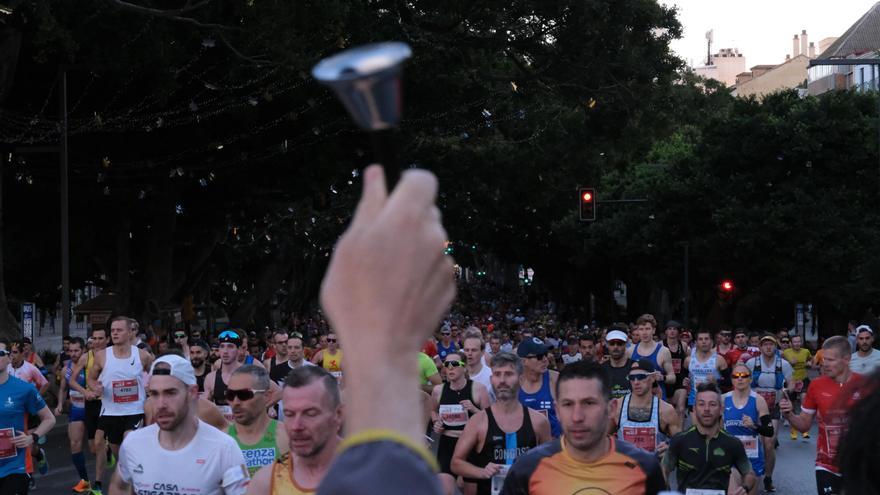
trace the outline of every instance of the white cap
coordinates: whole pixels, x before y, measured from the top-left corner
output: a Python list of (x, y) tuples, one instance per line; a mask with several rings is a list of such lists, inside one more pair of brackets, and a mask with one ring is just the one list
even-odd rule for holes
[(605, 339), (607, 341), (618, 340), (626, 342), (628, 341), (627, 335), (623, 332), (619, 330), (613, 330), (608, 332)]
[(873, 331), (870, 326), (866, 325), (861, 325), (856, 328), (856, 334), (863, 332), (867, 332), (873, 335)]
[(170, 367), (170, 372), (160, 370), (159, 375), (169, 375), (178, 379), (187, 385), (196, 385), (197, 382), (194, 370), (191, 363), (183, 357), (172, 354), (168, 354), (160, 357), (155, 360), (151, 368), (151, 376), (157, 375), (156, 370), (156, 365), (160, 363), (167, 363)]

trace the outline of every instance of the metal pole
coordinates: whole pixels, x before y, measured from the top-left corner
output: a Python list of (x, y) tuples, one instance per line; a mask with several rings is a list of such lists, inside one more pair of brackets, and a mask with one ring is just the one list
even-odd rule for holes
[(689, 315), (689, 250), (689, 242), (684, 242), (684, 278), (683, 282), (684, 300), (684, 321), (683, 323), (685, 328), (690, 328)]
[(70, 313), (70, 279), (69, 226), (69, 194), (68, 171), (68, 124), (67, 101), (67, 79), (66, 68), (61, 68), (60, 98), (61, 132), (60, 155), (61, 236), (62, 287), (61, 291), (62, 337), (69, 337)]

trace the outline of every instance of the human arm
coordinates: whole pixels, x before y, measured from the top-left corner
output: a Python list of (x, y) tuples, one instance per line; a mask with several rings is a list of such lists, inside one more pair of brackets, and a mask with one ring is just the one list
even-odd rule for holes
[(814, 388), (809, 387), (804, 403), (799, 414), (793, 414), (793, 406), (786, 393), (779, 402), (779, 409), (782, 416), (790, 422), (791, 426), (800, 432), (809, 432), (816, 413), (816, 410), (811, 407), (815, 407), (815, 402), (810, 403), (811, 393)]
[(532, 422), (536, 437), (537, 444), (539, 445), (552, 440), (551, 426), (548, 419), (541, 413), (535, 410), (527, 408)]
[(223, 495), (245, 495), (250, 481), (250, 477), (243, 454), (236, 442), (230, 438), (226, 438), (227, 442), (225, 446), (219, 447), (222, 449), (220, 459), (221, 465), (224, 470), (220, 485)]
[(45, 436), (54, 426), (56, 421), (55, 417), (40, 396), (36, 396), (40, 399), (38, 401), (34, 398), (29, 398), (29, 411), (33, 411), (35, 404), (42, 404), (42, 407), (37, 410), (36, 414), (40, 421), (39, 425), (29, 432), (15, 432), (19, 434), (13, 437), (12, 442), (17, 448), (26, 448), (34, 443), (33, 435), (35, 434), (40, 437)]
[(477, 449), (480, 441), (480, 432), (488, 427), (488, 420), (485, 412), (481, 412), (473, 417), (469, 420), (457, 442), (451, 461), (450, 465), (452, 472), (465, 478), (480, 479), (489, 479), (499, 471), (500, 465), (491, 462), (484, 467), (479, 467), (467, 461), (470, 454)]
[(109, 489), (109, 495), (127, 495), (131, 494), (131, 484), (123, 480), (118, 469), (114, 471), (114, 472), (111, 478)]
[(672, 363), (671, 353), (668, 348), (662, 347), (658, 357), (658, 359), (664, 371), (664, 380), (667, 385), (673, 385), (676, 381), (676, 375)]
[(313, 359), (309, 360), (317, 366), (323, 366), (323, 349), (322, 349), (313, 354), (312, 358)]
[[(228, 425), (223, 415), (214, 403), (200, 397), (198, 400), (198, 404), (199, 418), (206, 423), (222, 431), (225, 431)], [(284, 430), (280, 428), (276, 430), (276, 437)]]
[(99, 380), (100, 373), (103, 369), (105, 356), (104, 353), (98, 353), (96, 352), (93, 357), (93, 364), (89, 369), (87, 375), (87, 384), (89, 391), (85, 395), (86, 399), (96, 399), (101, 397), (103, 393), (103, 387)]
[(664, 401), (660, 401), (660, 413), (661, 427), (666, 435), (671, 438), (682, 431), (681, 418), (672, 405)]
[[(272, 474), (274, 463), (272, 463), (259, 469), (251, 479), (247, 491), (247, 495), (265, 495), (270, 493)], [(279, 428), (279, 433), (283, 428)]]
[(746, 454), (743, 444), (734, 438), (734, 442), (731, 442), (732, 446), (733, 466), (742, 476), (742, 484), (730, 493), (733, 495), (746, 495), (752, 491), (757, 481), (751, 463)]
[(678, 460), (677, 453), (680, 435), (671, 439), (669, 443), (669, 446), (662, 458), (661, 464), (661, 468), (664, 478), (668, 483), (670, 475), (676, 470)]
[(139, 355), (140, 359), (143, 364), (144, 371), (150, 374), (152, 364), (155, 358), (151, 353), (143, 349), (138, 348)]
[(490, 406), (490, 399), (489, 394), (487, 388), (483, 384), (479, 383), (474, 383), (474, 393), (476, 401), (476, 405), (480, 410), (484, 410)]
[[(78, 376), (87, 363), (88, 357), (88, 353), (83, 353), (78, 361), (72, 365), (70, 377), (74, 377)], [(77, 391), (85, 396), (87, 395), (87, 391), (86, 387), (80, 385), (76, 380), (73, 380), (68, 383), (68, 387), (72, 390)]]
[(442, 392), (442, 385), (435, 385), (431, 394), (431, 417), (434, 433), (442, 433), (443, 429), (444, 429), (439, 414), (439, 403)]
[[(56, 416), (62, 414), (63, 406), (66, 400), (67, 395), (67, 385), (68, 379), (61, 375), (59, 387), (57, 404), (54, 412)], [(73, 377), (74, 375), (70, 375)]]
[(214, 383), (216, 378), (216, 373), (219, 373), (219, 371), (210, 371), (206, 376), (204, 382), (204, 397), (209, 401), (213, 402)]

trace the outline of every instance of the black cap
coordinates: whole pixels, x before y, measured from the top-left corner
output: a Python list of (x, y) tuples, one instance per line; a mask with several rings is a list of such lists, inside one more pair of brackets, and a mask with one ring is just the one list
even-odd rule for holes
[(648, 359), (641, 359), (635, 362), (631, 366), (630, 371), (635, 370), (641, 370), (645, 371), (650, 374), (656, 371), (656, 369), (652, 361)]
[(674, 320), (669, 320), (666, 324), (665, 328), (674, 328), (679, 329), (683, 326), (678, 321)]

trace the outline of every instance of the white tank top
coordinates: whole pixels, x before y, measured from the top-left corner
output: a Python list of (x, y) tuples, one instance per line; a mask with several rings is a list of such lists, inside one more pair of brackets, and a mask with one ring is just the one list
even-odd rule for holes
[(99, 378), (103, 388), (101, 416), (123, 416), (143, 414), (144, 410), (145, 391), (143, 379), (143, 364), (140, 359), (139, 350), (136, 346), (130, 346), (130, 356), (123, 359), (115, 357), (112, 346), (105, 349), (105, 363)]
[(659, 413), (660, 406), (658, 397), (652, 397), (652, 406), (650, 420), (646, 422), (641, 422), (631, 421), (628, 416), (631, 394), (627, 394), (624, 398), (620, 411), (618, 435), (618, 439), (624, 440), (640, 448), (649, 452), (655, 452), (658, 441), (662, 442), (667, 440), (665, 436), (659, 433), (660, 426)]

